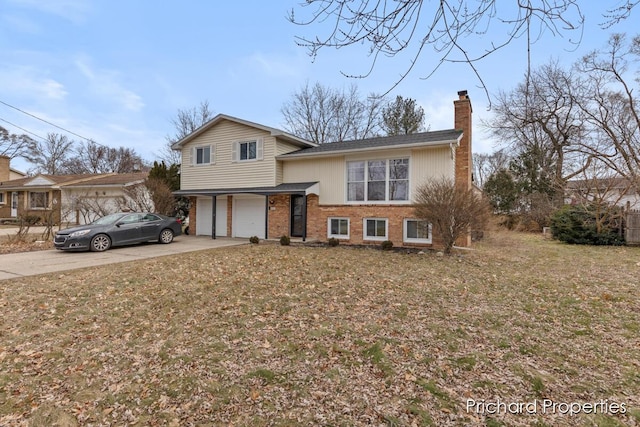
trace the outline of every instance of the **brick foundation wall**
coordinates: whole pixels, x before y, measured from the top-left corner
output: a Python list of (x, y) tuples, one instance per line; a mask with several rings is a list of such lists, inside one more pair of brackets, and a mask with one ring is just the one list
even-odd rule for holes
[(197, 198), (195, 197), (189, 197), (189, 224), (190, 236), (194, 236), (196, 235), (197, 225), (196, 221), (197, 213), (197, 204), (196, 202)]
[[(441, 246), (441, 241), (434, 230), (431, 244), (403, 243), (403, 237), (404, 219), (415, 219), (414, 208), (409, 205), (319, 205), (317, 195), (308, 195), (307, 200), (307, 239), (323, 241), (328, 240), (328, 218), (333, 217), (340, 217), (349, 218), (349, 239), (340, 239), (341, 244), (367, 244), (378, 245), (382, 242), (378, 240), (365, 240), (363, 236), (364, 218), (387, 218), (388, 234), (387, 238), (393, 242), (395, 246), (404, 246), (437, 247)], [(289, 204), (290, 196), (272, 196), (276, 210), (269, 210), (269, 238), (275, 238), (284, 234), (289, 235)]]
[(268, 236), (271, 239), (280, 237), (283, 235), (290, 236), (290, 207), (291, 195), (285, 194), (283, 195), (275, 195), (269, 196)]

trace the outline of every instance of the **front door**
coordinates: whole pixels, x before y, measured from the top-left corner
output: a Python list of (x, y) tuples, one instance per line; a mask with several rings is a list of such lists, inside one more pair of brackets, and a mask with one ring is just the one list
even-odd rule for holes
[(12, 192), (11, 195), (11, 217), (17, 217), (18, 213), (19, 193), (17, 192)]
[(305, 200), (304, 196), (298, 195), (292, 195), (291, 198), (291, 222), (290, 220), (291, 228), (290, 233), (292, 237), (303, 237), (304, 231), (304, 204)]

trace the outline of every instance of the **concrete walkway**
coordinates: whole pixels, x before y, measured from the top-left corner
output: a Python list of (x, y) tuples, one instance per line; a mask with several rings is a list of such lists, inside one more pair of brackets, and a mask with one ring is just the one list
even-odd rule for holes
[(0, 255), (0, 280), (22, 277), (55, 272), (59, 272), (102, 265), (147, 259), (156, 257), (181, 254), (200, 250), (248, 244), (248, 239), (219, 238), (215, 239), (203, 236), (196, 237), (192, 236), (179, 236), (170, 244), (166, 245), (154, 243), (113, 248), (107, 251), (98, 253), (92, 252), (65, 252), (57, 250), (49, 250)]

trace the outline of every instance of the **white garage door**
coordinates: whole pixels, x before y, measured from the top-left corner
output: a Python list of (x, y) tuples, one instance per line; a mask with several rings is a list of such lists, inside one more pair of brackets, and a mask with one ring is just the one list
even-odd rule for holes
[[(211, 236), (212, 232), (212, 199), (207, 197), (197, 197), (196, 214), (196, 235), (204, 235)], [(216, 202), (216, 236), (222, 237), (227, 235), (227, 196), (218, 196)]]
[(233, 237), (242, 237), (246, 238), (254, 236), (261, 238), (265, 238), (265, 196), (234, 196), (233, 207), (234, 214), (232, 223), (233, 233)]

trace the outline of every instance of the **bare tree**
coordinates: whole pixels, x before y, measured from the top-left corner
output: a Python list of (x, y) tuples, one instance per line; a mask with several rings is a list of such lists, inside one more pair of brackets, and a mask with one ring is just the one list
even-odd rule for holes
[(46, 140), (42, 141), (31, 140), (28, 146), (26, 154), (22, 157), (34, 165), (33, 171), (37, 173), (42, 173), (54, 175), (62, 173), (64, 170), (63, 165), (67, 160), (72, 147), (75, 141), (69, 139), (64, 135), (49, 133)]
[(478, 187), (483, 188), (488, 178), (502, 170), (508, 169), (511, 158), (506, 149), (501, 149), (491, 153), (473, 153), (474, 182)]
[(0, 154), (8, 157), (12, 159), (16, 157), (22, 156), (26, 153), (29, 146), (34, 143), (34, 140), (27, 135), (24, 134), (20, 135), (13, 134), (0, 125)]
[(118, 209), (121, 211), (144, 212), (154, 212), (155, 208), (151, 194), (145, 183), (141, 183), (124, 187), (124, 196), (118, 200)]
[(635, 93), (637, 92), (629, 81), (628, 69), (631, 64), (640, 60), (640, 36), (634, 38), (629, 42), (624, 35), (616, 34), (610, 37), (607, 49), (595, 51), (588, 55), (576, 66), (585, 76), (577, 102), (586, 118), (590, 131), (588, 141), (580, 146), (586, 156), (596, 158), (617, 175), (625, 178), (635, 186), (636, 191), (640, 190), (640, 109)]
[(579, 147), (585, 136), (585, 129), (580, 108), (574, 96), (577, 77), (571, 71), (565, 70), (555, 62), (551, 62), (533, 71), (511, 92), (499, 92), (495, 103), (493, 119), (483, 123), (495, 138), (517, 155), (533, 154), (537, 158), (546, 160), (536, 165), (546, 168), (552, 168), (553, 186), (560, 195), (567, 180), (580, 173), (586, 165), (580, 162), (575, 162), (576, 157), (582, 160)]
[(161, 151), (157, 154), (159, 159), (163, 161), (168, 165), (181, 164), (181, 152), (172, 149), (173, 144), (188, 135), (213, 118), (215, 114), (210, 110), (209, 103), (207, 100), (201, 102), (198, 106), (190, 109), (179, 109), (176, 117), (170, 121), (174, 126), (176, 132), (172, 135), (165, 136), (166, 141)]
[[(381, 56), (395, 56), (405, 51), (409, 58), (409, 65), (401, 74), (394, 87), (417, 66), (421, 57), (429, 54), (426, 49), (431, 47), (434, 57), (429, 67), (422, 75), (431, 76), (444, 62), (465, 63), (473, 70), (489, 98), (485, 84), (476, 67), (476, 63), (492, 55), (521, 37), (526, 37), (528, 48), (547, 31), (554, 36), (565, 36), (571, 33), (578, 35), (567, 39), (580, 41), (584, 19), (578, 0), (529, 0), (506, 7), (495, 0), (480, 0), (473, 2), (462, 0), (444, 0), (437, 2), (414, 0), (394, 2), (367, 0), (356, 2), (345, 0), (307, 0), (291, 11), (288, 18), (292, 23), (327, 30), (326, 34), (297, 37), (298, 44), (307, 48), (311, 56), (315, 57), (323, 47), (341, 48), (364, 45), (368, 46), (371, 62), (363, 73), (342, 73), (353, 77), (366, 77), (371, 73)], [(627, 0), (622, 5), (616, 0), (614, 8), (604, 11), (605, 25), (612, 25), (628, 17), (639, 1)], [(484, 37), (485, 43), (478, 44), (479, 35), (491, 32), (492, 37)]]
[(397, 135), (403, 135), (421, 132), (426, 130), (424, 123), (425, 119), (424, 109), (416, 104), (416, 100), (411, 98), (404, 98), (401, 96), (397, 96), (395, 101), (391, 102), (384, 107), (382, 111), (382, 127), (388, 136)]
[(140, 171), (148, 168), (148, 164), (131, 148), (123, 147), (115, 148), (102, 145), (92, 141), (88, 141), (78, 146), (74, 156), (65, 161), (64, 166), (65, 173), (79, 174), (94, 173), (128, 173)]
[(373, 94), (365, 98), (361, 98), (356, 85), (350, 85), (348, 89), (341, 91), (324, 86), (319, 83), (311, 86), (307, 83), (301, 90), (293, 94), (291, 100), (285, 103), (281, 109), (285, 122), (285, 128), (288, 132), (317, 143), (329, 143), (377, 136), (380, 131), (381, 114), (385, 99)]
[(415, 199), (415, 215), (419, 218), (431, 223), (442, 239), (445, 253), (449, 255), (456, 241), (469, 233), (471, 229), (482, 230), (487, 220), (489, 212), (488, 206), (481, 196), (471, 190), (467, 190), (455, 185), (455, 181), (444, 178), (430, 180), (419, 186)]

